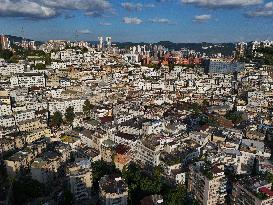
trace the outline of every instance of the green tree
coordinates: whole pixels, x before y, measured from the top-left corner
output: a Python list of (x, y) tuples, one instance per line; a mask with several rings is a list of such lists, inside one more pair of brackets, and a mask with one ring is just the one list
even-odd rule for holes
[(169, 205), (196, 205), (198, 204), (195, 200), (190, 197), (188, 197), (187, 189), (185, 186), (179, 185), (176, 187), (169, 187), (169, 185), (165, 185), (163, 188), (163, 194), (164, 204)]
[(205, 100), (202, 102), (202, 106), (204, 107), (208, 107), (209, 105), (209, 101)]
[(238, 111), (231, 111), (227, 113), (225, 117), (229, 120), (230, 120), (235, 124), (236, 124), (240, 123), (243, 119), (243, 113)]
[(115, 174), (119, 175), (121, 174), (119, 170), (118, 171), (113, 163), (110, 163), (110, 164), (104, 161), (100, 160), (101, 161), (96, 161), (92, 163), (92, 168), (93, 184), (93, 188), (98, 191), (99, 185), (98, 183), (101, 178), (102, 177), (106, 175), (115, 175)]
[(92, 106), (89, 100), (88, 99), (84, 102), (83, 109), (84, 115), (90, 117)]
[(138, 202), (144, 197), (151, 194), (160, 194), (160, 193), (162, 186), (162, 169), (161, 167), (157, 167), (153, 169), (152, 169), (150, 174), (145, 173), (140, 167), (140, 166), (134, 163), (131, 163), (127, 168), (123, 170), (123, 178), (127, 181), (129, 189), (129, 201), (133, 203)]
[(35, 70), (42, 70), (46, 69), (46, 65), (41, 63), (38, 63), (34, 66)]
[(61, 112), (58, 111), (54, 113), (51, 120), (51, 124), (54, 128), (55, 127), (59, 128), (63, 122), (63, 117)]
[(185, 187), (181, 186), (180, 186), (176, 188), (169, 188), (168, 192), (167, 193), (164, 197), (164, 203), (165, 201), (167, 205), (182, 205), (191, 204), (186, 202), (186, 197), (187, 191)]
[(256, 159), (255, 157), (254, 162), (252, 166), (251, 175), (256, 176), (258, 173), (258, 164), (259, 162), (257, 158)]
[(271, 183), (273, 183), (273, 174), (269, 172), (267, 172), (266, 175), (266, 179)]
[(9, 61), (13, 55), (13, 52), (9, 50), (0, 50), (0, 58), (2, 58), (6, 60), (7, 61)]
[(202, 112), (202, 108), (201, 107), (198, 103), (193, 103), (190, 105), (190, 109), (192, 109), (195, 114), (198, 114)]
[(44, 185), (35, 180), (34, 180), (29, 177), (21, 177), (14, 182), (13, 189), (13, 193), (12, 191), (13, 197), (12, 197), (14, 205), (15, 204), (25, 204), (36, 198), (43, 196), (45, 192), (45, 188)]
[(70, 106), (70, 107), (67, 108), (65, 114), (65, 118), (67, 123), (72, 126), (72, 124), (75, 118), (74, 108)]
[(84, 47), (81, 49), (83, 53), (87, 53), (88, 52), (88, 48)]
[(72, 193), (68, 190), (65, 190), (63, 194), (63, 198), (60, 202), (61, 205), (72, 205), (73, 203), (73, 197)]
[(9, 60), (10, 63), (18, 63), (19, 61), (19, 59), (17, 55), (13, 55)]

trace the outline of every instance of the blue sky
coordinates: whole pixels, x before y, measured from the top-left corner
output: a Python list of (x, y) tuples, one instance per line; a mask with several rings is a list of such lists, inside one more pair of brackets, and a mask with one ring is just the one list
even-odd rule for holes
[(0, 33), (22, 36), (22, 26), (23, 28), (25, 37), (37, 40), (62, 39), (69, 40), (97, 40), (97, 36), (112, 36), (113, 40), (123, 42), (127, 41), (138, 42), (157, 42), (163, 40), (167, 40), (175, 42), (229, 42), (272, 39), (273, 29), (273, 3), (269, 0), (126, 0), (122, 1), (116, 0), (0, 0)]

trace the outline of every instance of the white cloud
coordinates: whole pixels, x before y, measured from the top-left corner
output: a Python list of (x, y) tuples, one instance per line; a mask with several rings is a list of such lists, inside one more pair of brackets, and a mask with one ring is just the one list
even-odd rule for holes
[(48, 18), (56, 16), (65, 10), (71, 11), (72, 10), (81, 10), (87, 12), (92, 12), (98, 16), (103, 14), (106, 12), (110, 12), (112, 9), (111, 5), (108, 0), (0, 0), (0, 16), (7, 17), (18, 17), (41, 18)]
[(260, 4), (264, 1), (262, 0), (181, 0), (182, 3), (187, 4), (191, 4), (199, 6), (210, 7), (217, 8), (221, 8), (225, 7), (230, 8), (241, 7), (255, 5)]
[(268, 17), (273, 16), (273, 10), (258, 10), (254, 11), (247, 13), (247, 16), (252, 17)]
[(88, 29), (84, 29), (82, 30), (77, 31), (78, 34), (83, 34), (84, 35), (93, 33)]
[(203, 15), (199, 15), (195, 16), (193, 21), (198, 22), (202, 22), (200, 23), (205, 22), (206, 22), (211, 19), (211, 15), (205, 15), (207, 14)]
[(6, 0), (0, 0), (0, 16), (4, 16), (14, 17), (18, 16), (23, 17), (45, 18), (49, 18), (57, 15), (56, 9), (41, 5), (40, 4), (33, 1), (23, 0), (16, 1)]
[(163, 18), (152, 18), (154, 19), (150, 19), (148, 20), (152, 23), (167, 24), (171, 24), (171, 21), (169, 19)]
[(122, 5), (121, 6), (125, 9), (129, 11), (140, 11), (144, 9), (145, 8), (152, 8), (156, 6), (153, 4), (144, 4), (144, 5), (141, 3), (134, 3), (128, 2), (124, 2), (120, 4)]
[(265, 4), (265, 8), (268, 9), (273, 9), (273, 2), (269, 2)]
[(269, 2), (265, 4), (264, 7), (260, 8), (257, 8), (256, 10), (248, 12), (246, 15), (249, 17), (269, 17), (273, 16), (273, 2)]
[[(55, 8), (69, 9), (84, 10), (105, 10), (110, 8), (111, 6), (109, 2), (105, 0), (38, 0), (41, 4), (47, 5), (47, 6)], [(34, 1), (38, 1), (36, 0), (34, 0)]]
[(136, 17), (132, 18), (128, 17), (124, 17), (123, 20), (124, 23), (127, 24), (141, 24), (143, 21), (140, 19)]
[(143, 8), (143, 4), (139, 3), (123, 2), (125, 3), (121, 3), (121, 6), (127, 10), (130, 11), (141, 11)]

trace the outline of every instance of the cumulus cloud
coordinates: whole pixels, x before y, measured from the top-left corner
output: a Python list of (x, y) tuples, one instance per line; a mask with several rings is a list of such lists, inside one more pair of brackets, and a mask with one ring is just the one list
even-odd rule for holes
[(206, 22), (211, 19), (211, 15), (210, 15), (204, 14), (206, 15), (196, 15), (193, 20), (195, 22), (200, 22), (201, 23)]
[(145, 8), (152, 8), (156, 6), (153, 4), (147, 4), (143, 5), (142, 3), (134, 3), (128, 2), (124, 2), (120, 4), (122, 5), (121, 6), (125, 9), (129, 11), (140, 11), (144, 9)]
[(34, 1), (22, 0), (17, 1), (5, 0), (0, 0), (0, 16), (5, 17), (5, 16), (12, 17), (18, 17), (16, 16), (25, 17), (44, 18), (48, 18), (53, 17), (57, 15), (57, 11), (53, 8), (48, 7), (44, 5), (40, 5), (40, 4)]
[(128, 17), (124, 17), (123, 20), (124, 23), (127, 24), (141, 24), (143, 21), (140, 19), (136, 17), (132, 18)]
[(152, 18), (154, 19), (150, 19), (148, 20), (152, 23), (165, 24), (171, 24), (172, 23), (169, 19), (163, 18)]
[(74, 10), (81, 10), (87, 12), (91, 12), (95, 13), (100, 14), (111, 11), (111, 5), (108, 0), (0, 0), (0, 16), (5, 17), (17, 17), (40, 18), (50, 18), (59, 15), (62, 11), (67, 10), (69, 11)]
[(265, 4), (265, 8), (268, 9), (273, 9), (273, 2), (269, 2)]
[(198, 6), (208, 7), (217, 8), (232, 8), (250, 6), (260, 4), (264, 1), (262, 0), (181, 0), (182, 3), (186, 4), (190, 4)]
[(261, 8), (257, 8), (256, 10), (248, 12), (246, 15), (248, 17), (269, 17), (273, 16), (273, 2), (269, 2), (267, 3)]
[(122, 7), (129, 11), (141, 11), (143, 8), (143, 4), (139, 3), (134, 3), (136, 4), (129, 2), (125, 2), (121, 4)]

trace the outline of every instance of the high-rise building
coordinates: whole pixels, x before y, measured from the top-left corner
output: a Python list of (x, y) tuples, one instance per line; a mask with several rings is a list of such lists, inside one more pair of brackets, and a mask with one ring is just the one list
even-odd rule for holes
[(106, 44), (108, 48), (110, 48), (112, 44), (112, 38), (110, 37), (106, 37)]
[(103, 47), (103, 37), (98, 37), (99, 44), (98, 45), (98, 49), (102, 49)]
[(31, 41), (27, 44), (29, 44), (29, 49), (34, 50), (36, 50), (35, 41)]
[(11, 48), (10, 47), (10, 42), (8, 37), (4, 35), (1, 35), (0, 37), (0, 41), (1, 47), (3, 50)]
[(244, 42), (239, 42), (241, 43), (237, 43), (236, 46), (236, 57), (240, 58), (245, 56), (245, 54), (248, 44)]
[(231, 62), (231, 61), (220, 58), (212, 58), (210, 59), (204, 60), (203, 64), (204, 64), (206, 74), (207, 73), (230, 73), (243, 71), (245, 67), (245, 65), (244, 63), (236, 62)]
[(71, 164), (67, 169), (67, 175), (69, 179), (69, 186), (70, 190), (73, 195), (75, 200), (79, 201), (91, 198), (91, 189), (93, 181), (92, 174), (90, 167), (91, 165), (89, 160), (85, 160), (78, 162), (79, 163)]
[(217, 166), (210, 166), (201, 161), (202, 162), (197, 162), (190, 166), (190, 171), (188, 183), (189, 190), (200, 205), (213, 205), (224, 204), (225, 200), (226, 193), (226, 180), (224, 172), (224, 170)]

